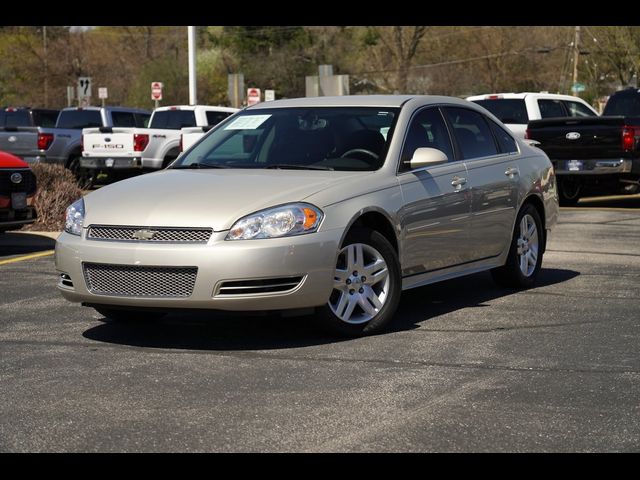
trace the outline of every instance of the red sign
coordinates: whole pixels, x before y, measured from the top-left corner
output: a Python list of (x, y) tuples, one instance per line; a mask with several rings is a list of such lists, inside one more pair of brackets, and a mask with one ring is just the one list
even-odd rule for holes
[(261, 100), (261, 92), (259, 88), (248, 88), (247, 93), (247, 105), (249, 106), (254, 105), (260, 102)]
[(152, 82), (151, 85), (151, 99), (154, 100), (162, 100), (163, 96), (162, 94), (163, 84), (162, 82)]

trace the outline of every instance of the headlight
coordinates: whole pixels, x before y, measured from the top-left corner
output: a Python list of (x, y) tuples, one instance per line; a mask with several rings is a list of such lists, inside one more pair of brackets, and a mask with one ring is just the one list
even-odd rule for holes
[(64, 230), (68, 233), (76, 235), (81, 235), (85, 213), (84, 203), (83, 199), (80, 199), (67, 208), (66, 213), (66, 221)]
[(318, 208), (308, 204), (301, 203), (285, 205), (257, 212), (238, 220), (231, 228), (225, 240), (235, 240), (254, 239), (273, 238), (311, 233), (316, 231), (321, 222), (323, 214)]

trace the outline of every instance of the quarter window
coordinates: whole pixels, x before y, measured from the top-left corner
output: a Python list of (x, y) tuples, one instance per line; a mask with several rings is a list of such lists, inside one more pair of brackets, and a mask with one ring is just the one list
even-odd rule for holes
[(494, 122), (489, 119), (487, 120), (494, 135), (498, 143), (499, 148), (501, 153), (517, 153), (518, 151), (516, 142), (510, 134), (503, 128)]
[(445, 109), (446, 115), (452, 126), (454, 135), (461, 152), (464, 159), (470, 159), (489, 156), (498, 154), (498, 150), (490, 129), (483, 115), (477, 112), (464, 108), (450, 107)]

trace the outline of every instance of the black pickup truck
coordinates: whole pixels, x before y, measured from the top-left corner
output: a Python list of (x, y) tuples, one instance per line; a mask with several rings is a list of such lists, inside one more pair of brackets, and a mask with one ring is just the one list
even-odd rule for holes
[(525, 138), (539, 142), (538, 147), (542, 149), (552, 161), (557, 177), (560, 205), (573, 205), (582, 197), (607, 194), (635, 193), (640, 190), (640, 90), (634, 88), (620, 91), (612, 95), (608, 101), (601, 117), (573, 117), (538, 120), (529, 122)]

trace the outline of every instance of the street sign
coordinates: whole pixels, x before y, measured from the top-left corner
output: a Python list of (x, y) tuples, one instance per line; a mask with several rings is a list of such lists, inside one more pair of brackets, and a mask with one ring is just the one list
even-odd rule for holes
[(247, 105), (249, 106), (254, 105), (260, 102), (261, 100), (261, 92), (259, 88), (248, 88), (247, 93)]
[(264, 95), (264, 101), (274, 101), (275, 99), (275, 90), (265, 90)]
[(585, 85), (580, 83), (574, 83), (571, 88), (572, 92), (576, 93), (579, 92), (585, 91)]
[(92, 96), (91, 87), (92, 82), (91, 81), (91, 77), (79, 77), (77, 84), (77, 99), (89, 98)]
[(108, 97), (108, 91), (107, 87), (99, 87), (98, 92), (99, 99), (107, 99)]
[(152, 82), (151, 85), (151, 99), (154, 100), (158, 101), (163, 99), (163, 83), (161, 82)]

